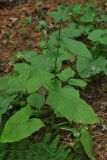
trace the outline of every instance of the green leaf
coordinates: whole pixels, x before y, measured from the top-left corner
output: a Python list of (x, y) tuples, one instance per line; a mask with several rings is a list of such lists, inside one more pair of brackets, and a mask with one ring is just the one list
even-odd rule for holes
[(80, 17), (80, 21), (83, 22), (94, 22), (95, 16), (95, 11), (93, 7), (87, 7), (82, 17)]
[(19, 52), (15, 55), (16, 59), (23, 59), (27, 61), (27, 62), (31, 62), (32, 63), (36, 57), (37, 56), (36, 52), (32, 51), (21, 51), (23, 52)]
[(40, 22), (39, 20), (39, 25), (42, 27), (47, 27), (48, 25), (48, 24), (45, 20), (41, 20)]
[(62, 30), (61, 32), (63, 32), (63, 34), (67, 35), (65, 36), (70, 38), (77, 37), (82, 36), (80, 35), (84, 32), (85, 28), (84, 26), (79, 25), (76, 23), (70, 23), (72, 24), (68, 25), (69, 26), (63, 29)]
[[(10, 93), (14, 93), (18, 92), (23, 91), (25, 92), (26, 90), (30, 93), (35, 91), (42, 87), (51, 80), (54, 76), (51, 72), (50, 74), (49, 72), (51, 69), (51, 62), (49, 58), (43, 55), (39, 55), (37, 56), (34, 52), (28, 53), (30, 52), (23, 52), (25, 53), (20, 53), (17, 58), (26, 60), (22, 62), (24, 63), (16, 64), (14, 66), (14, 74), (11, 75), (0, 80), (0, 90), (2, 91), (7, 90), (9, 94)], [(28, 63), (24, 62), (27, 61)], [(29, 66), (28, 64), (29, 62)], [(6, 86), (5, 84), (6, 82)]]
[[(8, 93), (17, 93), (21, 91), (25, 91), (27, 89), (25, 87), (26, 79), (23, 78), (24, 75), (22, 76), (14, 74), (10, 76), (7, 83), (8, 83), (9, 88), (8, 89)], [(27, 75), (27, 74), (26, 73), (26, 75)]]
[(14, 67), (14, 73), (4, 77), (0, 79), (0, 89), (1, 93), (5, 93), (12, 94), (17, 92), (24, 91), (25, 89), (25, 82), (29, 75), (30, 74), (29, 65), (25, 64), (15, 64)]
[[(38, 69), (40, 70), (44, 71), (42, 70), (46, 71), (50, 71), (51, 67), (51, 62), (49, 58), (43, 55), (37, 55), (39, 56), (35, 56), (35, 58), (33, 58), (32, 62), (31, 60), (31, 67), (34, 68), (33, 70), (40, 68)], [(41, 66), (42, 66), (42, 67), (41, 68)]]
[(107, 61), (104, 57), (100, 56), (98, 58), (90, 60), (85, 58), (79, 57), (78, 57), (76, 65), (77, 69), (77, 70), (82, 78), (87, 78), (95, 75), (102, 72), (104, 73), (106, 68), (107, 62)]
[(102, 44), (107, 45), (107, 31), (105, 28), (104, 30), (100, 29), (97, 29), (93, 31), (89, 34), (88, 39), (89, 39), (96, 42), (100, 42)]
[(34, 132), (39, 130), (40, 128), (44, 126), (43, 122), (39, 119), (35, 118), (29, 118), (31, 117), (33, 113), (32, 109), (28, 106), (24, 108), (23, 108), (17, 112), (7, 121), (2, 134), (0, 141), (3, 143), (11, 142), (15, 142), (25, 138), (29, 136), (34, 133)]
[(37, 1), (39, 2), (36, 2), (35, 6), (39, 6), (39, 7), (43, 5), (43, 2), (41, 1)]
[(90, 32), (94, 30), (95, 30), (95, 25), (94, 27), (91, 23), (90, 25), (84, 27), (86, 28), (84, 30), (87, 35), (89, 35)]
[(51, 81), (51, 80), (54, 76), (54, 75), (48, 72), (44, 71), (44, 67), (43, 69), (42, 67), (43, 70), (39, 69), (41, 70), (37, 69), (39, 70), (35, 70), (35, 74), (30, 78), (28, 80), (26, 84), (27, 91), (30, 93), (37, 91), (40, 87), (42, 87)]
[(71, 7), (70, 11), (74, 14), (76, 15), (80, 15), (83, 11), (82, 4), (73, 4)]
[(67, 81), (67, 80), (75, 75), (75, 72), (69, 67), (65, 69), (59, 74), (56, 75), (63, 81)]
[(82, 87), (86, 87), (87, 83), (84, 81), (80, 79), (70, 79), (68, 82), (70, 85)]
[(77, 60), (76, 65), (77, 71), (78, 71), (80, 76), (83, 78), (87, 78), (91, 76), (92, 75), (91, 72), (91, 65), (93, 60), (88, 59), (86, 58), (78, 57)]
[(26, 26), (27, 25), (29, 25), (33, 23), (34, 19), (32, 16), (29, 16), (25, 18), (22, 22), (22, 24)]
[(57, 88), (60, 88), (61, 86), (61, 81), (57, 79), (57, 80), (54, 79), (49, 82), (51, 83), (47, 83), (44, 87), (48, 92), (52, 92), (53, 91)]
[(1, 94), (0, 97), (0, 114), (2, 114), (6, 112), (8, 107), (12, 101), (13, 101), (16, 96), (17, 95), (15, 95)]
[[(30, 93), (35, 91), (39, 89), (41, 87), (45, 85), (43, 84), (49, 83), (49, 82), (53, 77), (54, 75), (50, 73), (49, 72), (51, 68), (51, 63), (49, 58), (43, 55), (39, 55), (37, 56), (34, 52), (28, 53), (30, 52), (24, 52), (20, 53), (20, 58), (22, 55), (22, 58), (26, 60), (26, 61), (32, 63), (29, 65), (25, 63), (17, 64), (14, 65), (15, 69), (15, 71), (19, 73), (20, 74), (14, 77), (11, 76), (9, 80), (9, 85), (11, 86), (12, 90), (15, 89), (15, 91), (26, 90)], [(15, 87), (12, 87), (13, 86)]]
[(20, 77), (24, 80), (25, 80), (29, 77), (30, 73), (30, 65), (29, 65), (25, 63), (20, 63), (18, 64), (14, 64), (14, 68), (15, 72), (20, 74)]
[(43, 105), (45, 101), (45, 97), (43, 95), (36, 93), (32, 93), (27, 99), (27, 103), (37, 108), (39, 108)]
[[(4, 94), (4, 93), (0, 94), (0, 119), (1, 119), (2, 114), (6, 113), (7, 110), (7, 111), (12, 101), (14, 100), (14, 98), (16, 97), (16, 94), (13, 95)], [(1, 121), (1, 120), (0, 121)]]
[(9, 88), (8, 83), (9, 76), (3, 76), (5, 77), (1, 77), (0, 80), (0, 94), (4, 92), (8, 91), (8, 86)]
[(103, 36), (100, 40), (100, 43), (106, 45), (107, 45), (107, 35)]
[(91, 41), (99, 42), (101, 37), (103, 33), (103, 30), (99, 29), (97, 29), (91, 32), (90, 33), (88, 37), (88, 39), (93, 40)]
[(57, 56), (57, 72), (58, 71), (62, 70), (61, 69), (62, 63), (64, 60), (71, 60), (73, 57), (73, 55), (64, 49), (62, 48), (59, 49), (59, 51), (58, 55), (56, 54), (57, 52), (57, 48), (53, 48), (53, 49), (50, 48), (47, 52), (47, 49), (44, 53), (45, 56), (49, 58), (51, 62), (52, 68), (54, 68), (55, 64), (55, 60)]
[(106, 13), (103, 17), (103, 21), (106, 22), (107, 22), (107, 15)]
[(60, 114), (71, 122), (72, 122), (72, 121), (81, 123), (86, 124), (91, 123), (95, 123), (99, 122), (99, 121), (96, 115), (88, 104), (83, 100), (79, 97), (79, 92), (73, 88), (59, 88), (57, 89), (49, 94), (49, 95), (46, 102), (47, 102), (47, 104), (51, 106), (55, 112)]
[(48, 15), (54, 18), (54, 19), (56, 23), (60, 23), (61, 20), (65, 21), (65, 20), (69, 18), (69, 14), (68, 16), (69, 12), (69, 7), (65, 7), (62, 5), (60, 6), (58, 6), (57, 11), (52, 11), (48, 12)]
[(28, 62), (29, 62), (29, 65), (30, 63), (33, 67), (37, 68), (35, 67), (39, 67), (40, 69), (41, 66), (48, 71), (48, 69), (49, 71), (51, 66), (49, 58), (44, 56), (45, 55), (38, 55), (33, 51), (22, 51), (24, 52), (20, 52), (16, 55), (16, 59), (23, 59)]
[(48, 45), (51, 49), (51, 51), (53, 47), (54, 51), (57, 46), (58, 44), (62, 50), (63, 47), (63, 49), (68, 51), (75, 55), (81, 56), (87, 58), (91, 59), (92, 57), (90, 52), (85, 44), (79, 41), (75, 40), (74, 40), (70, 38), (65, 34), (63, 33), (64, 31), (62, 33), (61, 39), (59, 42), (59, 36), (58, 32), (55, 32), (53, 33), (49, 42)]
[(45, 40), (41, 40), (43, 41), (40, 41), (39, 47), (41, 48), (39, 49), (47, 49), (47, 41)]
[(92, 57), (90, 52), (85, 44), (79, 41), (70, 39), (71, 38), (63, 38), (62, 42), (61, 43), (61, 44), (64, 48), (68, 50), (73, 54), (83, 57), (91, 59)]
[(81, 132), (80, 141), (83, 146), (85, 151), (87, 155), (90, 159), (91, 160), (96, 160), (96, 159), (93, 153), (93, 142), (91, 137), (89, 133), (85, 127), (81, 129)]

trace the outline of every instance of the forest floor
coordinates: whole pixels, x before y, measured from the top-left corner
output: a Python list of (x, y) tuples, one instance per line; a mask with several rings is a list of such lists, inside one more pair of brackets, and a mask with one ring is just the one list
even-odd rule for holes
[[(50, 25), (52, 23), (52, 19), (45, 14), (47, 10), (51, 10), (58, 6), (58, 5), (62, 3), (63, 0), (49, 0), (43, 1), (43, 4), (40, 8), (35, 5), (37, 1), (35, 0), (12, 0), (14, 1), (3, 3), (5, 4), (0, 4), (0, 76), (4, 76), (3, 75), (8, 73), (11, 69), (11, 65), (9, 60), (11, 56), (18, 52), (18, 51), (27, 50), (31, 50), (38, 51), (39, 49), (39, 43), (43, 36), (43, 33), (40, 31), (38, 31), (39, 22), (42, 20), (46, 20)], [(90, 131), (94, 141), (94, 151), (97, 157), (97, 160), (107, 160), (107, 77), (95, 77), (90, 83), (86, 89), (81, 91), (81, 95), (86, 99), (86, 101), (92, 105), (94, 110), (100, 119), (101, 123), (97, 125), (88, 126), (90, 127)], [(35, 20), (32, 24), (28, 25), (23, 25), (24, 20), (29, 16), (33, 16)], [(67, 3), (69, 4), (77, 2), (79, 3), (86, 2), (83, 0), (68, 0)], [(98, 1), (98, 5), (103, 5), (103, 1)]]

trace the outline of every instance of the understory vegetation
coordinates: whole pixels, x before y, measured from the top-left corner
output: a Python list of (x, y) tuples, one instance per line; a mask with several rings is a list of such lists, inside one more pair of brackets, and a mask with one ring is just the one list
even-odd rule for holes
[[(80, 91), (86, 87), (93, 76), (100, 75), (107, 75), (107, 14), (99, 8), (96, 8), (94, 4), (86, 4), (75, 4), (71, 6), (67, 6), (61, 5), (55, 10), (47, 12), (47, 15), (53, 18), (53, 26), (49, 26), (46, 21), (41, 21), (38, 29), (44, 31), (44, 37), (40, 43), (39, 54), (32, 51), (25, 51), (19, 52), (11, 58), (12, 72), (7, 75), (0, 78), (0, 160), (48, 160), (83, 160), (85, 155), (89, 160), (96, 160), (95, 156), (93, 153), (93, 142), (90, 134), (88, 130), (88, 125), (100, 123), (100, 120), (91, 107), (80, 95)], [(24, 25), (28, 25), (34, 21), (33, 17), (29, 17), (21, 23)], [(65, 140), (66, 135), (70, 135), (69, 141)]]

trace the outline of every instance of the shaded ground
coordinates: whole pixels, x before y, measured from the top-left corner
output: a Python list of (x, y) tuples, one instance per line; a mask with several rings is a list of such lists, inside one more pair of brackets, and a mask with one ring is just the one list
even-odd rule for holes
[[(0, 6), (0, 59), (0, 76), (9, 72), (10, 70), (9, 58), (17, 52), (23, 50), (33, 50), (37, 51), (39, 46), (39, 42), (42, 38), (43, 34), (43, 32), (38, 31), (37, 25), (38, 26), (39, 25), (39, 21), (41, 20), (45, 20), (49, 23), (53, 22), (52, 21), (45, 13), (47, 10), (51, 10), (59, 4), (61, 4), (63, 0), (46, 0), (42, 7), (36, 7), (35, 5), (37, 1), (35, 0), (30, 0), (25, 3), (23, 3), (27, 0), (16, 0), (13, 2), (6, 3)], [(103, 77), (97, 77), (97, 78), (93, 80), (85, 90), (81, 92), (81, 94), (93, 107), (95, 111), (98, 115), (100, 117), (101, 123), (102, 124), (91, 126), (90, 127), (90, 131), (94, 140), (95, 147), (94, 149), (95, 153), (97, 156), (97, 160), (107, 160), (107, 78)], [(28, 25), (23, 25), (23, 22), (27, 16), (32, 16), (34, 17), (34, 21), (32, 24)], [(85, 1), (77, 0), (73, 1), (73, 0), (68, 0), (67, 3), (71, 4), (72, 2), (76, 2), (80, 3)], [(99, 0), (98, 4), (100, 5), (104, 2)]]
[(97, 77), (97, 78), (92, 80), (92, 81), (85, 90), (86, 91), (82, 91), (81, 94), (84, 98), (89, 103), (92, 105), (94, 110), (97, 114), (100, 119), (100, 124), (96, 125), (90, 126), (90, 131), (92, 135), (94, 142), (94, 146), (95, 146), (94, 150), (96, 155), (97, 155), (97, 160), (107, 160), (107, 77)]

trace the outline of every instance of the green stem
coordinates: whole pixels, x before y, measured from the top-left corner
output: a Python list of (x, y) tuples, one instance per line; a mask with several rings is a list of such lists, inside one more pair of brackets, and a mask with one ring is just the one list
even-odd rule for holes
[[(57, 50), (55, 61), (55, 68), (54, 66), (55, 70), (55, 79), (57, 79), (57, 73), (56, 75), (57, 71), (57, 65), (58, 57), (60, 46), (58, 43)], [(62, 21), (61, 19), (59, 26), (59, 32), (58, 41), (60, 41), (61, 37), (61, 27)]]

